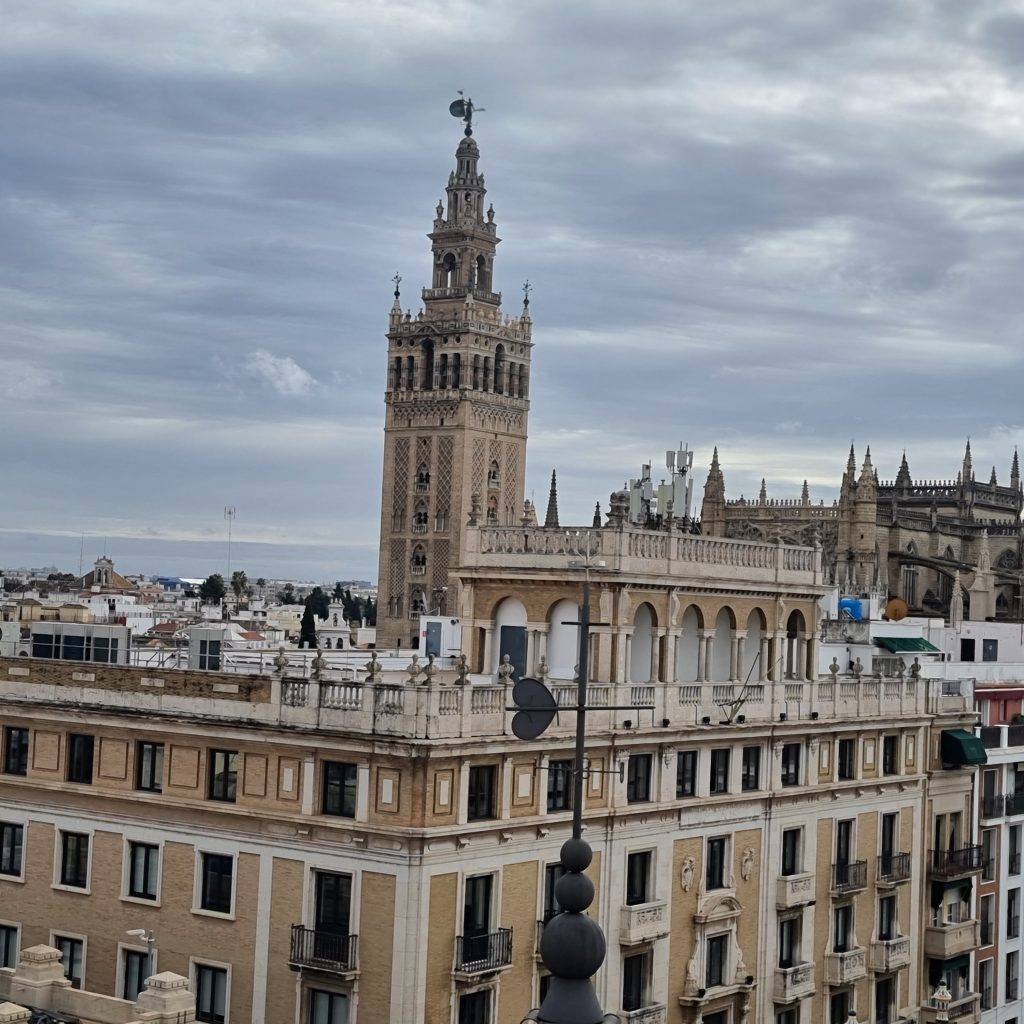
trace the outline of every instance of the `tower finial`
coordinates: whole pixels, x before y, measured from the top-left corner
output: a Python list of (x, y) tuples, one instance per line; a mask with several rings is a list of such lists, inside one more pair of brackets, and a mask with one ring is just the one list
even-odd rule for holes
[(968, 437), (966, 444), (964, 459), (962, 469), (962, 479), (964, 484), (969, 483), (973, 476), (973, 468), (970, 438)]
[(556, 471), (552, 470), (548, 502), (544, 524), (545, 528), (559, 528), (559, 521), (557, 495), (557, 488)]
[(528, 278), (526, 279), (522, 287), (523, 295), (523, 303), (524, 311), (529, 308), (530, 298), (530, 294), (532, 290), (532, 286)]
[(471, 98), (465, 96), (462, 90), (457, 90), (460, 99), (454, 101), (450, 104), (449, 109), (451, 115), (464, 121), (465, 125), (464, 133), (467, 137), (472, 135), (472, 119), (475, 112), (484, 112), (485, 108), (480, 108), (475, 106)]

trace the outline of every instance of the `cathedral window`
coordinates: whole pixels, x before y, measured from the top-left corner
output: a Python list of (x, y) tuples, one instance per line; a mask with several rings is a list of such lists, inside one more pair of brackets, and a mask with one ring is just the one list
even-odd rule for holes
[(406, 358), (406, 378), (405, 383), (406, 389), (411, 390), (415, 388), (415, 358), (411, 355)]
[(496, 497), (492, 495), (488, 500), (487, 511), (487, 523), (490, 525), (498, 525), (498, 502)]
[(425, 339), (422, 345), (423, 355), (422, 378), (422, 389), (429, 390), (433, 389), (434, 383), (434, 349), (433, 342), (429, 339)]
[(485, 257), (481, 255), (477, 257), (476, 264), (476, 284), (479, 289), (486, 291), (491, 291), (491, 285), (490, 274)]
[(435, 532), (447, 532), (449, 515), (447, 507), (437, 511), (435, 519)]
[(489, 488), (498, 488), (500, 485), (500, 478), (499, 465), (497, 460), (492, 460), (488, 471), (487, 484)]
[(438, 371), (437, 386), (442, 389), (446, 389), (450, 386), (449, 375), (449, 361), (447, 353), (442, 353), (439, 359), (439, 366)]
[(504, 394), (505, 352), (504, 347), (500, 344), (496, 347), (494, 361), (493, 391), (497, 394)]
[(402, 361), (400, 356), (395, 356), (394, 363), (392, 371), (391, 384), (392, 391), (401, 389), (402, 375)]
[(412, 532), (417, 533), (424, 533), (427, 531), (429, 519), (429, 510), (426, 502), (421, 500), (416, 505), (414, 512)]
[(416, 491), (425, 492), (429, 490), (430, 484), (430, 474), (426, 463), (421, 463), (417, 470), (415, 485)]
[(452, 358), (451, 387), (458, 388), (461, 386), (461, 354), (455, 353)]
[(425, 575), (427, 561), (425, 548), (421, 545), (417, 545), (414, 549), (411, 560), (411, 573), (415, 576), (420, 576)]

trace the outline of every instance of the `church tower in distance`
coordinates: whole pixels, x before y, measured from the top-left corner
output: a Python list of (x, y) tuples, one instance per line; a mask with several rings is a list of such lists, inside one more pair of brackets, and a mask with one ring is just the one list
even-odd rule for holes
[(465, 528), (471, 516), (483, 525), (516, 525), (524, 497), (532, 321), (527, 286), (521, 315), (514, 319), (502, 315), (500, 293), (494, 290), (495, 253), (498, 242), (493, 206), (485, 207), (485, 177), (478, 171), (479, 150), (468, 125), (447, 184), (447, 203), (438, 203), (431, 233), (432, 265), (430, 285), (422, 290), (422, 309), (414, 314), (401, 308), (398, 276), (388, 329), (388, 359), (378, 587), (377, 649), (404, 648), (418, 644), (419, 614), (455, 614), (458, 595), (449, 592), (448, 570), (461, 560)]

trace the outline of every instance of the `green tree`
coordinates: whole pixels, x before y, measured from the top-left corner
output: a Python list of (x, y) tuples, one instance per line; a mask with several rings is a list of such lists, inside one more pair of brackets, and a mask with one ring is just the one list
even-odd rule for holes
[(322, 620), (328, 619), (329, 611), (329, 600), (327, 596), (320, 587), (315, 587), (306, 598), (304, 602), (306, 608), (312, 610), (316, 617)]
[(232, 573), (231, 582), (231, 588), (235, 596), (236, 602), (241, 601), (242, 597), (248, 593), (248, 579), (244, 570), (236, 570)]
[(365, 603), (364, 615), (368, 626), (376, 626), (377, 610), (377, 606), (371, 597), (367, 596)]
[(314, 648), (318, 646), (314, 613), (312, 607), (307, 602), (300, 623), (300, 636), (298, 645), (300, 649), (305, 647)]
[(283, 588), (277, 595), (277, 600), (282, 604), (288, 605), (297, 603), (293, 583), (286, 583)]
[(204, 580), (199, 589), (199, 594), (202, 601), (208, 604), (222, 601), (226, 593), (225, 583), (221, 574), (217, 573), (213, 573)]

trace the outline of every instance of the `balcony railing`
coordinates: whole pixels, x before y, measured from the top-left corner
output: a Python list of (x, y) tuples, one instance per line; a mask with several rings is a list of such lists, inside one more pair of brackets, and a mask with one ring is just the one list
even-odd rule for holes
[(858, 948), (841, 952), (829, 952), (825, 954), (827, 983), (831, 986), (840, 986), (849, 984), (865, 976), (866, 972), (866, 950), (862, 948)]
[(866, 888), (867, 863), (864, 859), (859, 861), (833, 864), (833, 891), (844, 893)]
[(630, 906), (625, 906), (621, 908), (619, 940), (622, 944), (631, 945), (652, 940), (668, 933), (669, 929), (668, 908), (665, 900)]
[[(963, 1024), (973, 1024), (980, 1020), (979, 1000), (980, 996), (976, 993), (969, 993), (953, 1001), (949, 1006), (948, 1015), (945, 1019), (949, 1021), (957, 1021)], [(920, 1018), (921, 1024), (934, 1024), (939, 1021), (938, 1010), (933, 1002), (929, 1001), (921, 1005)]]
[(911, 857), (909, 853), (902, 852), (893, 854), (882, 854), (878, 859), (878, 882), (892, 884), (909, 880), (911, 871)]
[(973, 843), (956, 849), (946, 850), (930, 850), (930, 857), (931, 870), (933, 874), (950, 877), (975, 871), (982, 869), (982, 846)]
[(311, 968), (338, 973), (348, 973), (356, 970), (357, 954), (357, 936), (349, 934), (337, 934), (311, 929), (296, 923), (292, 927), (289, 963), (294, 966)]
[(508, 928), (499, 928), (496, 932), (470, 936), (458, 936), (456, 940), (456, 971), (466, 974), (480, 974), (498, 970), (509, 965), (512, 957), (512, 930)]
[(944, 960), (970, 952), (980, 946), (980, 930), (977, 920), (968, 920), (957, 922), (948, 922), (942, 925), (928, 925), (925, 929), (924, 942), (925, 956), (935, 959)]
[(779, 968), (775, 969), (774, 998), (780, 1002), (791, 1002), (814, 994), (814, 965), (810, 963), (803, 963), (789, 968)]
[(1000, 817), (1004, 814), (1005, 808), (1005, 798), (1003, 794), (999, 793), (990, 794), (984, 795), (982, 799), (982, 816), (988, 819)]
[(1021, 873), (1021, 855), (1020, 852), (1009, 855), (1009, 862), (1008, 873), (1011, 875), (1016, 875)]
[(1006, 794), (1005, 801), (1005, 813), (1008, 815), (1015, 815), (1024, 814), (1024, 791)]

